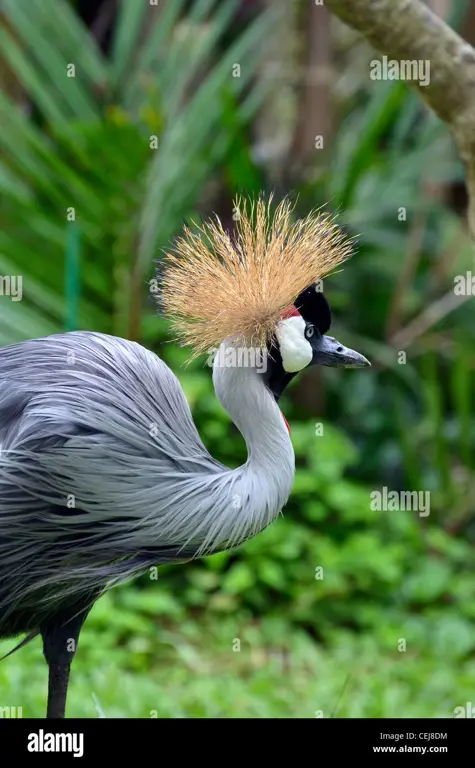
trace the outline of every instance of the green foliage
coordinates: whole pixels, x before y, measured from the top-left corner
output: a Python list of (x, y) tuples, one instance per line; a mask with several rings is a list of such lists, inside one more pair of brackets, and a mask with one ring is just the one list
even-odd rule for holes
[[(368, 634), (360, 636), (342, 629), (330, 651), (316, 644), (305, 634), (294, 630), (285, 632), (269, 619), (257, 624), (230, 617), (205, 624), (189, 620), (180, 622), (179, 630), (166, 628), (162, 620), (147, 615), (127, 641), (121, 640), (120, 625), (124, 607), (105, 597), (95, 606), (83, 631), (70, 685), (68, 717), (205, 717), (231, 718), (428, 717), (454, 718), (454, 709), (472, 701), (475, 672), (473, 658), (457, 662), (447, 649), (460, 638), (457, 626), (441, 628), (423, 648), (409, 646), (405, 652), (399, 652), (393, 642), (386, 650)], [(23, 717), (43, 717), (45, 709), (46, 671), (39, 642), (35, 642), (0, 665), (1, 705), (23, 707)], [(1, 642), (0, 653), (7, 649), (7, 643)]]
[[(0, 273), (23, 275), (25, 302), (3, 306), (0, 344), (62, 330), (65, 322), (64, 289), (65, 277), (64, 260), (69, 228), (80, 228), (82, 244), (80, 326), (126, 336), (138, 336), (142, 332), (141, 303), (134, 304), (134, 296), (144, 295), (159, 248), (166, 248), (185, 217), (193, 213), (200, 193), (259, 106), (264, 94), (257, 92), (251, 81), (261, 57), (258, 42), (268, 27), (268, 16), (257, 19), (214, 63), (211, 53), (228, 26), (236, 3), (197, 2), (188, 16), (176, 24), (183, 10), (183, 0), (171, 0), (152, 22), (145, 44), (140, 43), (146, 13), (154, 14), (148, 4), (121, 2), (111, 61), (105, 58), (65, 0), (48, 0), (26, 4), (6, 1), (4, 11), (13, 31), (0, 30), (4, 55), (39, 114), (34, 120), (5, 94), (0, 97), (0, 113), (2, 117), (0, 179), (3, 200), (0, 245)], [(231, 77), (233, 62), (247, 60), (240, 77)], [(237, 96), (248, 104), (246, 122), (237, 107)], [(48, 24), (54, 14), (55, 25)]]

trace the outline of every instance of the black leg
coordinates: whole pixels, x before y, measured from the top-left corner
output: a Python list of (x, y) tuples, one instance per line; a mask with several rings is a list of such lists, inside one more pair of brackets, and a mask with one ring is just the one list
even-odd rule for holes
[(70, 670), (70, 663), (49, 663), (49, 670), (48, 692), (47, 713), (46, 718), (64, 718)]
[(65, 718), (66, 702), (70, 671), (70, 667), (76, 651), (80, 632), (84, 622), (92, 606), (93, 600), (86, 608), (75, 606), (59, 612), (53, 616), (40, 627), (41, 634), (43, 639), (43, 652), (49, 668), (48, 700), (47, 709), (47, 718)]

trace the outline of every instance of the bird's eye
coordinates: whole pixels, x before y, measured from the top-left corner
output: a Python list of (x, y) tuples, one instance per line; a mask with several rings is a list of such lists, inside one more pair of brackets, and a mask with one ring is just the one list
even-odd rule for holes
[(305, 331), (305, 336), (307, 339), (311, 338), (314, 334), (314, 330), (315, 332), (314, 326), (309, 324), (306, 328)]

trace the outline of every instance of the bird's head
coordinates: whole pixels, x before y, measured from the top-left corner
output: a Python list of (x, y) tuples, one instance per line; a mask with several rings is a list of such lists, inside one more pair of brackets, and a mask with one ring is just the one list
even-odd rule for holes
[(314, 210), (304, 219), (292, 221), (292, 206), (286, 198), (271, 215), (271, 197), (266, 203), (263, 198), (251, 204), (239, 199), (235, 203), (236, 234), (231, 238), (217, 217), (192, 231), (185, 226), (184, 235), (176, 241), (174, 251), (167, 254), (161, 268), (159, 298), (163, 314), (169, 317), (179, 342), (192, 348), (192, 357), (217, 350), (224, 341), (231, 339), (237, 347), (258, 349), (265, 354), (267, 363), (263, 379), (277, 400), (291, 379), (300, 371), (312, 365), (359, 367), (371, 365), (365, 358), (327, 335), (331, 322), (330, 308), (321, 290), (321, 280), (350, 256), (352, 243), (337, 225), (330, 214)]
[(336, 367), (355, 368), (371, 366), (369, 361), (361, 354), (344, 346), (334, 337), (327, 335), (331, 325), (331, 311), (328, 303), (322, 292), (320, 281), (302, 290), (293, 305), (283, 312), (277, 324), (274, 337), (268, 345), (267, 367), (264, 374), (267, 385), (277, 401), (287, 385), (300, 371), (315, 365)]

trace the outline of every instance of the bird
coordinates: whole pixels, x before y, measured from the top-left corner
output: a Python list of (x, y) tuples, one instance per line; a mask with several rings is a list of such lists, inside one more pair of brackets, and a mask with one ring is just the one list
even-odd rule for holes
[(134, 341), (95, 331), (75, 330), (22, 341), (0, 348), (0, 638), (28, 635), (7, 656), (40, 635), (48, 671), (47, 718), (65, 718), (70, 671), (83, 625), (94, 604), (105, 591), (166, 563), (182, 563), (242, 545), (278, 519), (291, 493), (295, 468), (290, 429), (278, 401), (293, 377), (314, 365), (356, 368), (371, 366), (367, 358), (327, 335), (331, 325), (331, 309), (322, 289), (323, 279), (353, 254), (353, 243), (331, 214), (316, 208), (302, 218), (294, 218), (294, 204), (286, 197), (276, 206), (261, 194), (257, 199), (236, 198), (236, 226), (230, 235), (216, 214), (205, 221), (188, 223), (160, 260), (152, 292), (158, 313), (168, 320), (171, 339), (191, 351), (186, 364), (204, 353), (210, 357), (215, 395), (247, 443), (247, 460), (232, 470), (211, 456), (200, 437), (178, 378), (158, 355)]

